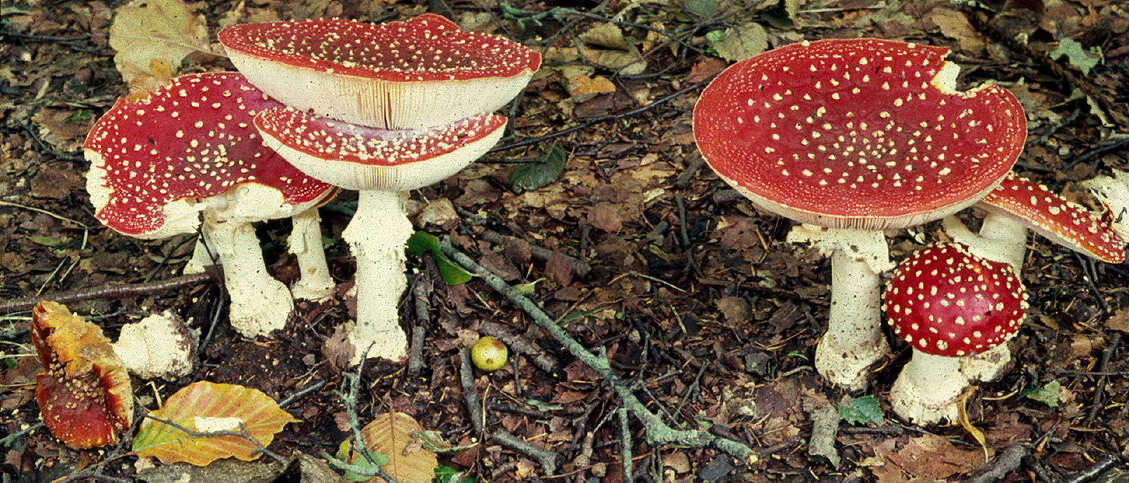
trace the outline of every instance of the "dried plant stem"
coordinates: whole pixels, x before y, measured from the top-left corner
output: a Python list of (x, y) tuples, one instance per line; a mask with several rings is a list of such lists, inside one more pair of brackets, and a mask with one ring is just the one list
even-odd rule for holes
[(679, 444), (691, 447), (714, 447), (747, 464), (754, 464), (758, 456), (745, 444), (717, 436), (705, 431), (695, 430), (680, 430), (672, 428), (657, 415), (649, 410), (611, 368), (602, 347), (600, 356), (593, 354), (557, 324), (531, 300), (516, 291), (500, 278), (485, 269), (465, 254), (453, 247), (448, 239), (444, 239), (441, 244), (442, 252), (472, 273), (478, 275), (491, 287), (531, 316), (532, 320), (558, 341), (572, 354), (599, 374), (614, 390), (627, 410), (643, 423), (647, 440), (650, 445)]
[(215, 274), (205, 272), (201, 273), (181, 276), (159, 281), (127, 285), (115, 285), (85, 288), (69, 291), (17, 299), (0, 303), (0, 314), (5, 314), (29, 310), (42, 300), (51, 300), (65, 304), (94, 299), (122, 298), (167, 292), (205, 283), (217, 279)]

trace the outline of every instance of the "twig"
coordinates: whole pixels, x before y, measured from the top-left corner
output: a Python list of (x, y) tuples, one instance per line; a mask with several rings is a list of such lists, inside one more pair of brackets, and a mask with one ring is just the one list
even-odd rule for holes
[(1020, 444), (1013, 444), (1003, 450), (993, 462), (975, 476), (967, 480), (966, 483), (990, 483), (998, 481), (1005, 477), (1009, 473), (1015, 470), (1022, 462), (1023, 458), (1027, 456), (1029, 451), (1026, 447)]
[(473, 368), (471, 364), (469, 348), (460, 349), (460, 381), (463, 391), (464, 400), (466, 404), (474, 430), (476, 435), (482, 435), (484, 430), (483, 407), (479, 399), (479, 396), (474, 384)]
[(3, 438), (0, 438), (0, 443), (3, 447), (8, 448), (24, 435), (28, 434), (37, 429), (44, 426), (44, 422), (40, 421), (24, 429), (8, 435)]
[(22, 122), (18, 125), (25, 130), (38, 146), (41, 152), (52, 156), (58, 159), (75, 162), (85, 162), (84, 157), (77, 153), (67, 153), (59, 151), (49, 146), (43, 142), (38, 134), (29, 123)]
[(544, 470), (546, 474), (551, 475), (555, 473), (557, 469), (555, 452), (549, 451), (532, 444), (504, 430), (497, 430), (492, 433), (491, 439), (506, 447), (530, 457), (537, 461)]
[[(504, 235), (489, 229), (484, 229), (481, 234), (482, 238), (492, 243), (499, 244), (505, 243), (506, 240), (512, 240), (528, 246), (533, 257), (543, 261), (548, 261), (553, 255), (554, 251), (534, 244), (520, 238)], [(570, 265), (575, 273), (580, 276), (586, 276), (591, 270), (591, 266), (587, 262), (565, 254), (558, 252), (561, 257)]]
[(325, 386), (325, 380), (318, 379), (318, 381), (296, 392), (276, 404), (281, 408), (286, 406), (311, 393), (320, 389)]
[(417, 376), (424, 367), (422, 348), (426, 330), (424, 326), (429, 323), (428, 295), (430, 291), (428, 285), (425, 272), (421, 272), (420, 276), (416, 278), (412, 293), (414, 301), (415, 321), (412, 327), (412, 336), (407, 367), (408, 375)]
[(558, 341), (572, 354), (599, 374), (612, 388), (623, 402), (624, 406), (643, 423), (648, 443), (653, 446), (675, 443), (697, 448), (712, 446), (747, 464), (753, 464), (758, 460), (753, 450), (740, 442), (718, 437), (706, 431), (692, 430), (677, 430), (666, 424), (661, 418), (646, 407), (611, 368), (605, 353), (598, 356), (590, 352), (556, 323), (531, 300), (517, 292), (504, 281), (475, 262), (466, 255), (452, 246), (446, 237), (441, 243), (442, 251), (470, 272), (480, 276), (487, 284), (531, 316), (532, 320)]
[(218, 324), (226, 297), (223, 297), (223, 292), (221, 288), (219, 297), (217, 298), (215, 307), (207, 331), (203, 340), (202, 340), (198, 349), (198, 354), (203, 357)]
[(622, 456), (622, 473), (626, 482), (634, 482), (633, 468), (632, 443), (627, 410), (621, 407), (616, 410), (621, 431), (621, 437), (623, 445), (621, 450)]
[(204, 273), (185, 275), (160, 281), (128, 285), (117, 285), (85, 288), (63, 292), (45, 294), (37, 297), (28, 297), (7, 301), (0, 304), (0, 315), (29, 310), (42, 300), (51, 300), (66, 304), (85, 300), (113, 298), (123, 298), (160, 293), (197, 285), (213, 280), (214, 274)]
[(1062, 483), (1087, 483), (1096, 479), (1115, 464), (1118, 459), (1112, 455), (1107, 455), (1092, 465), (1068, 477)]
[(397, 483), (394, 479), (385, 474), (373, 459), (364, 442), (356, 410), (356, 404), (361, 375), (367, 360), (367, 355), (373, 344), (369, 344), (363, 352), (358, 365), (356, 371), (343, 373), (343, 382), (349, 386), (347, 394), (344, 390), (339, 392), (346, 410), (346, 414), (353, 433), (353, 449), (365, 458), (371, 466), (367, 467), (359, 467), (360, 471), (355, 473), (367, 476), (378, 476), (384, 479), (389, 483)]
[(183, 432), (191, 438), (205, 438), (227, 436), (237, 437), (245, 439), (257, 447), (257, 451), (266, 455), (281, 465), (286, 466), (286, 461), (278, 455), (269, 450), (260, 443), (247, 432), (246, 425), (240, 422), (240, 431), (213, 431), (203, 432), (192, 430), (170, 420), (156, 417), (146, 413), (145, 417), (152, 420), (172, 427)]
[[(1091, 408), (1087, 417), (1087, 426), (1092, 425), (1102, 405), (1104, 396), (1104, 391), (1108, 377), (1103, 375), (1099, 377), (1096, 383), (1094, 393), (1094, 399), (1091, 404)], [(1110, 340), (1109, 344), (1103, 351), (1101, 361), (1099, 367), (1099, 372), (1108, 372), (1110, 361), (1117, 349), (1121, 339), (1121, 333), (1117, 332)]]
[(544, 353), (544, 351), (522, 336), (511, 333), (502, 325), (491, 321), (482, 321), (479, 326), (479, 331), (487, 335), (495, 337), (501, 340), (511, 349), (515, 352), (530, 357), (534, 365), (543, 371), (551, 375), (556, 375), (557, 367), (557, 362), (551, 357)]

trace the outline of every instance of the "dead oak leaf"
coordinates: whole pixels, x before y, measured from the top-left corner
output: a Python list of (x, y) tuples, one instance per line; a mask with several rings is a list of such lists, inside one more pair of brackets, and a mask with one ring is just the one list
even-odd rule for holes
[(142, 2), (134, 2), (119, 9), (110, 28), (109, 42), (111, 47), (117, 51), (114, 61), (125, 82), (130, 83), (139, 76), (153, 76), (153, 65), (179, 66), (184, 58), (196, 51), (211, 53), (204, 15), (194, 15), (182, 0), (146, 0)]
[[(942, 436), (927, 434), (919, 437), (911, 438), (899, 449), (894, 448), (895, 438), (890, 439), (875, 448), (876, 453), (885, 460), (886, 465), (882, 468), (888, 472), (886, 481), (930, 480), (934, 481), (975, 470), (983, 462), (983, 455), (979, 449), (966, 450), (958, 448)], [(895, 475), (894, 468), (900, 469), (905, 475)]]

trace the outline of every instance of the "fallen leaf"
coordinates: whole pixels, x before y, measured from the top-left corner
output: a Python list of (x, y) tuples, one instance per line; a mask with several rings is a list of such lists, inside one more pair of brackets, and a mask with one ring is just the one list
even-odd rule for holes
[[(114, 61), (125, 82), (130, 85), (139, 76), (155, 76), (163, 73), (153, 71), (179, 66), (184, 58), (194, 52), (211, 52), (204, 14), (194, 15), (182, 0), (147, 0), (142, 2), (134, 2), (119, 9), (110, 28), (109, 41), (111, 47), (117, 51)], [(154, 66), (154, 60), (160, 61)]]
[(579, 74), (568, 79), (568, 85), (569, 93), (575, 102), (582, 102), (597, 94), (606, 93), (614, 93), (616, 90), (615, 85), (607, 78), (603, 76), (588, 77), (587, 75)]
[(962, 13), (951, 9), (943, 8), (937, 8), (932, 11), (930, 18), (940, 29), (944, 36), (958, 41), (961, 50), (974, 54), (984, 50), (985, 44), (979, 37), (976, 31)]
[(754, 22), (749, 22), (740, 26), (728, 28), (724, 31), (714, 31), (707, 34), (707, 39), (720, 57), (731, 62), (739, 61), (765, 51), (768, 46), (766, 31), (762, 26)]
[(956, 474), (969, 472), (980, 466), (982, 459), (980, 450), (966, 450), (958, 448), (941, 435), (926, 434), (919, 437), (911, 438), (898, 450), (894, 450), (897, 438), (891, 438), (874, 448), (876, 453), (886, 461), (887, 465), (872, 467), (877, 476), (880, 470), (885, 476), (880, 481), (907, 481), (899, 474), (898, 469), (908, 474), (911, 480), (921, 480), (934, 481), (950, 477)]
[(731, 328), (746, 323), (750, 320), (750, 307), (748, 302), (743, 297), (733, 296), (727, 296), (719, 298), (716, 305)]
[[(380, 415), (362, 429), (361, 433), (367, 449), (387, 456), (390, 460), (381, 468), (385, 473), (399, 482), (412, 483), (431, 483), (438, 462), (435, 453), (425, 449), (412, 437), (412, 433), (424, 430), (409, 414), (395, 412)], [(372, 478), (369, 482), (384, 481), (379, 478)]]
[(620, 207), (616, 204), (605, 202), (601, 202), (589, 208), (587, 219), (589, 223), (594, 227), (609, 233), (616, 233), (621, 230), (623, 225), (620, 216)]
[[(263, 447), (269, 446), (274, 436), (288, 423), (297, 421), (288, 413), (279, 408), (275, 401), (258, 390), (237, 385), (200, 381), (189, 385), (169, 397), (163, 407), (149, 414), (153, 417), (169, 421), (192, 431), (199, 431), (198, 422), (218, 420), (201, 418), (223, 418), (218, 421), (237, 423), (227, 431), (237, 432), (241, 422), (248, 435)], [(142, 422), (134, 439), (132, 448), (138, 456), (158, 458), (162, 463), (188, 462), (199, 467), (221, 458), (234, 457), (248, 462), (260, 456), (257, 445), (246, 438), (238, 436), (192, 436), (169, 424), (146, 418)]]
[(1109, 317), (1104, 324), (1105, 327), (1114, 330), (1129, 334), (1129, 308), (1122, 308)]
[(840, 457), (835, 447), (835, 439), (838, 431), (840, 416), (833, 405), (828, 404), (812, 412), (811, 418), (813, 426), (811, 439), (808, 450), (809, 455), (826, 457), (834, 468), (838, 469), (841, 462)]
[(691, 468), (689, 459), (684, 451), (677, 451), (673, 453), (667, 453), (662, 456), (662, 460), (663, 466), (673, 468), (675, 472), (680, 474), (689, 472)]

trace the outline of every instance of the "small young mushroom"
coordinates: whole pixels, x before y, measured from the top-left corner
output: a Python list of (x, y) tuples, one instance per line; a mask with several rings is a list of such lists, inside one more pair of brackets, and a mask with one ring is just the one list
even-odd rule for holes
[[(976, 206), (987, 211), (978, 234), (972, 233), (955, 215), (944, 218), (945, 231), (953, 240), (967, 245), (970, 251), (978, 256), (1010, 265), (1017, 274), (1021, 273), (1026, 251), (1027, 230), (1031, 230), (1058, 244), (1100, 261), (1116, 264), (1124, 261), (1127, 240), (1108, 217), (1096, 214), (1062, 198), (1040, 185), (1009, 172), (999, 186), (980, 201)], [(989, 381), (997, 378), (1011, 358), (1007, 344), (1002, 344), (989, 351), (961, 360), (961, 371), (971, 380)]]
[(832, 257), (831, 306), (828, 327), (815, 352), (815, 367), (832, 384), (859, 391), (866, 386), (866, 369), (889, 351), (881, 330), (879, 273), (891, 267), (883, 231), (917, 225), (952, 214), (976, 202), (994, 188), (1018, 158), (1026, 135), (1025, 115), (1017, 99), (997, 85), (956, 92), (957, 65), (944, 61), (948, 48), (872, 39), (807, 41), (789, 45), (738, 62), (722, 73), (704, 90), (693, 113), (694, 138), (707, 163), (725, 181), (762, 209), (812, 226), (797, 227), (788, 237), (788, 241), (811, 241)]
[(366, 349), (369, 356), (397, 360), (407, 355), (407, 336), (399, 325), (398, 302), (406, 286), (404, 245), (413, 232), (412, 224), (402, 209), (401, 193), (438, 182), (456, 173), (486, 152), (501, 137), (507, 118), (495, 115), (479, 115), (440, 127), (423, 130), (388, 130), (345, 123), (291, 109), (272, 109), (261, 112), (255, 119), (255, 126), (261, 131), (265, 143), (305, 173), (346, 189), (360, 191), (356, 213), (342, 234), (356, 260), (357, 318), (355, 327), (347, 336), (354, 349), (351, 365), (358, 364)]
[(31, 337), (45, 371), (37, 376), (36, 396), (44, 423), (51, 433), (69, 447), (78, 449), (104, 446), (117, 442), (119, 434), (128, 430), (132, 424), (133, 410), (133, 396), (130, 380), (119, 359), (99, 327), (70, 313), (65, 306), (54, 302), (42, 301), (33, 308)]
[(232, 62), (254, 84), (273, 97), (296, 109), (352, 123), (374, 127), (419, 129), (444, 125), (478, 114), (493, 112), (507, 103), (523, 89), (540, 65), (540, 54), (501, 37), (462, 31), (454, 22), (435, 14), (423, 14), (408, 21), (374, 24), (342, 19), (322, 19), (231, 25), (217, 34)]
[(97, 219), (112, 229), (128, 236), (151, 239), (195, 232), (203, 212), (205, 241), (220, 258), (230, 299), (230, 319), (233, 327), (243, 336), (256, 337), (283, 328), (294, 306), (288, 287), (269, 275), (251, 222), (293, 216), (317, 205), (337, 191), (334, 187), (303, 174), (263, 145), (253, 123), (253, 115), (265, 109), (280, 107), (237, 73), (192, 74), (172, 79), (170, 85), (138, 101), (120, 100), (95, 124), (82, 146), (91, 165), (86, 184)]
[(896, 380), (890, 394), (893, 409), (900, 416), (916, 424), (930, 424), (945, 419), (956, 422), (958, 414), (957, 400), (969, 383), (960, 370), (959, 359), (1001, 344), (1016, 334), (1026, 309), (1026, 294), (1018, 277), (1009, 265), (977, 257), (960, 243), (941, 243), (915, 252), (896, 268), (883, 296), (883, 307), (895, 335), (911, 345), (914, 354)]

